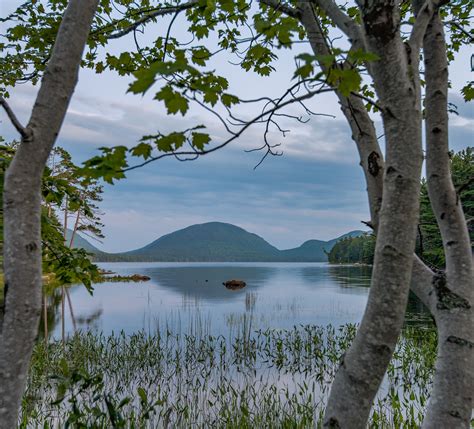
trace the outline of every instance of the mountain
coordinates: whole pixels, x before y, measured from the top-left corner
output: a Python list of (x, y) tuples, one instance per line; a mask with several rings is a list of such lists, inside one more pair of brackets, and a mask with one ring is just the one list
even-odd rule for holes
[(123, 253), (123, 257), (130, 257), (135, 260), (172, 261), (201, 262), (208, 261), (212, 262), (229, 261), (241, 262), (256, 261), (277, 261), (280, 251), (260, 237), (234, 225), (217, 222), (211, 222), (203, 224), (194, 225), (163, 236), (145, 247), (132, 251)]
[(358, 230), (352, 231), (337, 238), (327, 241), (315, 240), (315, 239), (307, 241), (297, 248), (289, 249), (280, 251), (280, 255), (281, 261), (288, 262), (323, 262), (327, 261), (327, 254), (338, 241), (349, 236), (353, 237), (362, 235), (365, 232)]
[(361, 235), (364, 231), (354, 231), (329, 241), (313, 240), (307, 241), (297, 248), (284, 250), (279, 250), (257, 235), (231, 224), (218, 222), (211, 222), (202, 224), (193, 225), (166, 235), (141, 248), (131, 251), (113, 254), (102, 252), (78, 235), (75, 241), (75, 246), (84, 248), (95, 255), (94, 260), (103, 262), (124, 261), (153, 261), (176, 262), (327, 262), (327, 254), (337, 242), (344, 237)]
[(289, 262), (318, 262), (327, 260), (327, 256), (325, 251), (330, 252), (330, 249), (327, 242), (319, 240), (308, 240), (301, 245), (297, 248), (289, 249), (280, 251), (280, 257), (282, 261)]
[[(74, 248), (82, 248), (88, 252), (93, 254), (97, 256), (98, 255), (106, 254), (93, 245), (91, 243), (76, 232), (74, 236), (73, 245)], [(66, 235), (66, 243), (69, 244), (72, 236), (72, 231), (68, 229), (67, 228)]]

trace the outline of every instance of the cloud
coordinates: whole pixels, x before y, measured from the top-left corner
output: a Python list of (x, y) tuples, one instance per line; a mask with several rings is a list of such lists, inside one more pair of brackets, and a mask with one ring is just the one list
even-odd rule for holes
[[(107, 188), (101, 208), (104, 213), (106, 239), (101, 247), (108, 251), (121, 251), (141, 247), (162, 235), (195, 223), (218, 221), (233, 223), (260, 235), (279, 248), (294, 248), (309, 239), (330, 239), (362, 226), (360, 221), (369, 219), (364, 180), (355, 145), (351, 138), (349, 127), (341, 117), (333, 95), (328, 94), (307, 104), (312, 111), (335, 113), (336, 119), (314, 115), (306, 125), (282, 116), (278, 117), (280, 128), (290, 130), (284, 135), (274, 127), (268, 136), (271, 143), (281, 143), (282, 157), (269, 157), (254, 171), (264, 152), (243, 152), (263, 145), (265, 123), (251, 127), (239, 139), (223, 149), (192, 162), (180, 162), (175, 159), (166, 159), (129, 173), (127, 179)], [(194, 108), (188, 116), (168, 116), (160, 104), (151, 100), (153, 93), (141, 98), (126, 93), (127, 81), (106, 77), (97, 78), (89, 72), (83, 72), (57, 143), (71, 151), (76, 163), (95, 155), (99, 146), (124, 145), (131, 147), (145, 134), (184, 129), (203, 122), (217, 143), (222, 142), (227, 136), (221, 123), (212, 114)], [(456, 151), (472, 143), (473, 109), (451, 93), (450, 97), (458, 106), (459, 116), (450, 116), (451, 147)], [(23, 84), (12, 91), (11, 105), (24, 124), (28, 119), (37, 89)], [(17, 137), (14, 129), (4, 120), (1, 133), (8, 138)], [(249, 119), (258, 114), (258, 110), (246, 107), (237, 113)], [(245, 88), (246, 92), (256, 91), (257, 85), (252, 76)], [(299, 108), (292, 106), (287, 112), (296, 115), (302, 114)], [(284, 87), (275, 85), (277, 94)], [(375, 117), (377, 128), (381, 128), (379, 119)]]

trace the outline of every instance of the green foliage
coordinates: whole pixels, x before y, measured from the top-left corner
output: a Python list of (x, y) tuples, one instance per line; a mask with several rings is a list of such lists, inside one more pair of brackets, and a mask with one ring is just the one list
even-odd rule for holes
[[(43, 202), (41, 216), (41, 223), (43, 258), (43, 273), (53, 273), (57, 283), (62, 284), (83, 283), (88, 290), (92, 292), (92, 282), (99, 277), (98, 267), (91, 262), (90, 255), (85, 250), (72, 248), (65, 241), (64, 228), (58, 220), (56, 210), (63, 209), (77, 217), (75, 228), (79, 231), (86, 231), (101, 236), (100, 230), (101, 224), (95, 214), (96, 207), (93, 202), (100, 201), (101, 187), (89, 178), (85, 178), (78, 175), (77, 168), (72, 162), (70, 156), (64, 149), (56, 148), (49, 163), (44, 172), (42, 186)], [(12, 145), (0, 145), (0, 157), (2, 161), (0, 172), (0, 204), (3, 193), (4, 171), (14, 156), (16, 144)], [(1, 236), (3, 245), (3, 218), (0, 218)]]
[[(128, 149), (124, 146), (117, 146), (113, 148), (105, 147), (98, 148), (102, 151), (102, 156), (95, 156), (84, 163), (84, 167), (80, 170), (80, 174), (97, 179), (101, 178), (106, 182), (112, 184), (114, 180), (125, 178), (125, 175), (122, 170), (128, 166), (126, 156)], [(144, 153), (143, 147), (139, 149), (139, 153)]]
[[(422, 259), (432, 265), (440, 268), (444, 266), (445, 262), (443, 243), (436, 219), (430, 203), (426, 181), (423, 178), (420, 193), (420, 221), (416, 252)], [(471, 245), (474, 241), (474, 198), (474, 148), (470, 147), (451, 156), (451, 169), (452, 179), (459, 196), (468, 225)], [(375, 247), (375, 238), (372, 234), (359, 237), (346, 238), (338, 242), (332, 249), (328, 256), (329, 263), (365, 263), (372, 264)]]
[(461, 92), (465, 101), (468, 102), (474, 100), (474, 81), (470, 81), (462, 88)]
[(372, 234), (364, 234), (357, 237), (347, 237), (337, 242), (328, 254), (328, 261), (331, 263), (352, 263), (373, 264), (373, 260), (375, 247), (376, 237)]
[[(237, 95), (229, 93), (228, 80), (209, 67), (213, 58), (221, 52), (233, 63), (244, 71), (251, 71), (261, 76), (268, 76), (274, 72), (279, 51), (290, 48), (307, 39), (304, 28), (298, 20), (260, 2), (254, 7), (246, 0), (199, 0), (195, 6), (182, 11), (191, 41), (174, 38), (171, 26), (177, 14), (168, 23), (167, 18), (154, 16), (158, 11), (181, 6), (181, 2), (162, 0), (101, 0), (92, 27), (82, 65), (100, 74), (106, 70), (134, 78), (128, 90), (136, 95), (155, 90), (154, 98), (164, 106), (169, 114), (186, 116), (192, 103), (197, 103), (209, 110), (219, 112), (239, 105), (242, 101)], [(8, 95), (7, 87), (26, 81), (37, 83), (45, 69), (67, 1), (63, 0), (35, 0), (21, 5), (15, 12), (1, 20), (6, 29), (0, 40), (0, 94)], [(305, 53), (296, 56), (294, 78), (310, 87), (317, 82), (339, 90), (344, 96), (357, 91), (369, 99), (374, 99), (375, 94), (371, 83), (362, 84), (361, 74), (365, 73), (367, 63), (379, 60), (374, 54), (360, 50), (345, 51), (330, 43), (330, 54), (323, 57)], [(125, 177), (124, 171), (129, 165), (129, 158), (156, 159), (155, 152), (172, 153), (183, 146), (183, 136), (193, 149), (204, 151), (213, 144), (211, 135), (190, 136), (175, 130), (168, 134), (173, 141), (169, 141), (162, 131), (149, 130), (160, 137), (160, 141), (151, 141), (145, 137), (134, 149), (128, 150), (120, 146), (101, 149), (101, 153), (87, 162), (84, 172), (109, 183)], [(449, 28), (447, 33), (449, 57), (453, 58), (462, 46), (470, 43), (473, 33), (469, 26), (473, 3), (468, 0), (459, 0), (445, 4), (441, 10), (444, 21)], [(110, 38), (130, 37), (137, 32), (145, 31), (163, 18), (170, 28), (149, 38), (143, 46), (137, 38), (132, 48), (116, 52), (108, 49)], [(410, 5), (402, 2), (400, 6), (402, 20), (409, 28), (415, 20)], [(324, 34), (328, 35), (335, 26), (320, 8), (316, 9)], [(349, 5), (339, 5), (350, 17), (360, 23), (359, 8)], [(472, 81), (462, 91), (465, 100), (473, 99)], [(368, 102), (366, 108), (370, 111), (377, 111), (375, 104)], [(322, 60), (325, 70), (320, 70), (317, 60)], [(295, 1), (287, 1), (285, 5), (295, 7)], [(218, 47), (212, 46), (216, 39)]]
[[(457, 153), (451, 155), (451, 170), (453, 183), (458, 193), (468, 225), (471, 243), (474, 243), (474, 227), (472, 219), (474, 218), (474, 147), (470, 147)], [(422, 180), (420, 200), (420, 225), (421, 239), (419, 239), (418, 247), (417, 251), (422, 258), (431, 264), (438, 267), (444, 266), (445, 262), (443, 244), (437, 223), (429, 199), (426, 181)]]

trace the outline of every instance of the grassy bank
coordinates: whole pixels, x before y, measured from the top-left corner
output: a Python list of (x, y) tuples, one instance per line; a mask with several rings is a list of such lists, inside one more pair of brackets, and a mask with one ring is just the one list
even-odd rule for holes
[[(290, 330), (269, 330), (252, 332), (245, 324), (238, 334), (228, 338), (211, 336), (204, 332), (190, 332), (186, 334), (175, 334), (166, 329), (152, 336), (142, 333), (127, 336), (123, 333), (108, 337), (93, 333), (80, 333), (69, 339), (63, 348), (61, 342), (38, 343), (35, 349), (22, 412), (23, 424), (34, 427), (61, 427), (70, 424), (74, 427), (149, 427), (298, 428), (315, 427), (320, 424), (330, 385), (342, 355), (353, 339), (356, 326), (350, 325), (337, 329), (330, 327), (300, 326)], [(421, 421), (430, 383), (436, 350), (436, 336), (434, 332), (407, 327), (399, 344), (376, 402), (371, 423), (374, 428), (418, 427)]]

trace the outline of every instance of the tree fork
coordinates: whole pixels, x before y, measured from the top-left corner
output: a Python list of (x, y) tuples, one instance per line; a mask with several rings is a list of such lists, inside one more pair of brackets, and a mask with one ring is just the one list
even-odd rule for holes
[[(382, 59), (371, 65), (370, 70), (381, 105), (387, 146), (386, 170), (383, 179), (383, 196), (377, 224), (377, 240), (371, 288), (365, 314), (353, 344), (346, 354), (332, 386), (324, 421), (325, 427), (362, 428), (366, 426), (373, 400), (381, 383), (402, 327), (411, 279), (418, 213), (420, 180), (422, 156), (421, 145), (421, 118), (419, 86), (410, 61), (413, 57), (407, 58), (398, 30), (398, 15), (393, 4), (384, 2), (360, 7), (363, 15), (365, 43), (369, 51), (378, 55)], [(366, 178), (376, 180), (378, 175), (372, 175), (366, 171)], [(369, 162), (368, 157), (363, 168), (368, 170)]]

